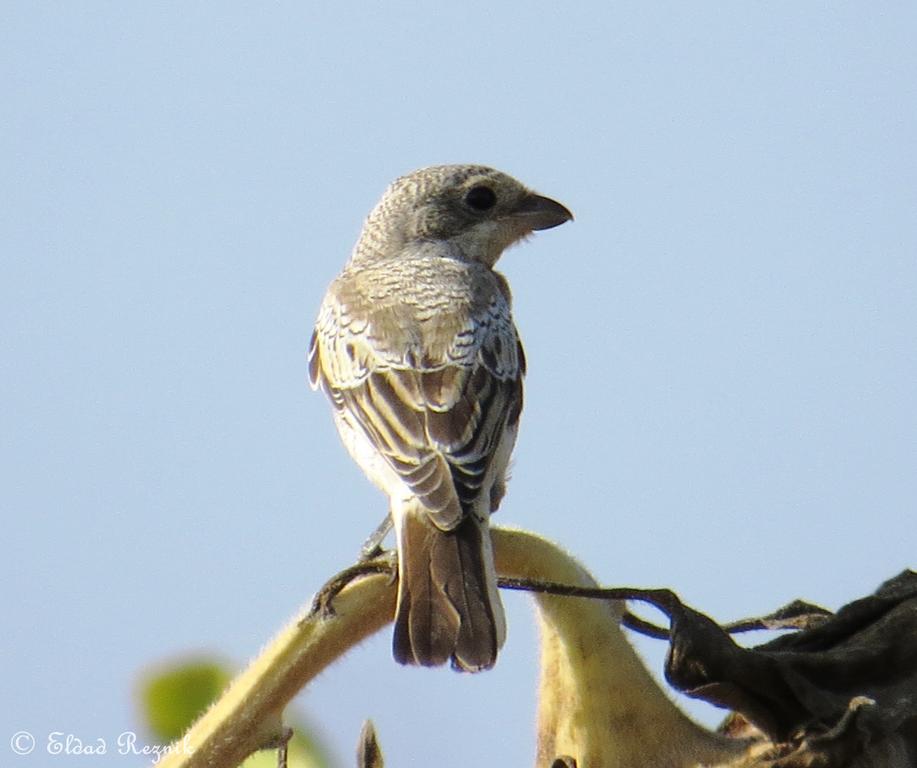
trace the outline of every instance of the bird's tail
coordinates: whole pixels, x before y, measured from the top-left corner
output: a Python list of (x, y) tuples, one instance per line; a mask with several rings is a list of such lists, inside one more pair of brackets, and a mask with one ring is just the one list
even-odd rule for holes
[(399, 560), (399, 586), (393, 645), (394, 658), (400, 663), (439, 667), (451, 658), (453, 667), (459, 670), (475, 672), (492, 667), (505, 637), (505, 619), (497, 588), (488, 524), (469, 515), (452, 531), (442, 531), (432, 523), (427, 512), (420, 506), (409, 505), (394, 514)]

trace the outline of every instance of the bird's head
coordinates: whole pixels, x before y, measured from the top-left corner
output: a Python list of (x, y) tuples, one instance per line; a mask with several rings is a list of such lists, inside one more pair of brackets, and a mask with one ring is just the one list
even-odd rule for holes
[(401, 177), (392, 183), (367, 219), (357, 250), (378, 255), (395, 255), (408, 245), (430, 242), (446, 242), (465, 259), (477, 261), (492, 267), (506, 248), (534, 231), (555, 227), (573, 218), (571, 212), (558, 202), (536, 194), (508, 175), (488, 167), (473, 165), (447, 165), (423, 168)]

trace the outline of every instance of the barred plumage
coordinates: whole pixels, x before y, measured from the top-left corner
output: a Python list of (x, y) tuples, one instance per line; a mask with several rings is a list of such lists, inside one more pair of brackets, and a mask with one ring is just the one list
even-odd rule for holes
[(558, 225), (572, 217), (562, 205), (534, 194), (505, 174), (480, 166), (441, 166), (419, 170), (394, 182), (370, 215), (348, 265), (330, 287), (321, 308), (309, 352), (310, 379), (330, 397), (341, 438), (365, 473), (389, 496), (399, 555), (399, 600), (395, 626), (394, 655), (399, 662), (438, 666), (451, 658), (455, 668), (472, 671), (492, 667), (505, 635), (503, 613), (496, 587), (487, 522), (503, 495), (506, 473), (521, 411), (525, 358), (511, 315), (511, 297), (505, 279), (491, 268), (505, 248), (532, 231)]

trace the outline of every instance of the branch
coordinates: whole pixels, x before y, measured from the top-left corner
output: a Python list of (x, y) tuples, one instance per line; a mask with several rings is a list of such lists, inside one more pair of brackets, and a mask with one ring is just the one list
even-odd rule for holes
[(181, 741), (175, 743), (160, 764), (161, 768), (230, 768), (239, 764), (254, 751), (277, 744), (283, 739), (282, 713), (287, 703), (311, 680), (339, 656), (392, 621), (395, 607), (395, 585), (388, 573), (376, 573), (351, 581), (334, 596), (333, 615), (319, 609), (295, 619), (274, 638), (254, 661), (237, 677), (219, 700), (194, 724)]
[[(621, 601), (642, 601), (654, 606), (671, 619), (685, 608), (675, 593), (667, 589), (647, 589), (628, 587), (586, 587), (534, 579), (502, 577), (497, 580), (500, 588), (540, 593), (550, 595)], [(833, 614), (825, 608), (797, 600), (765, 616), (743, 619), (721, 626), (722, 631), (732, 634), (757, 630), (811, 629), (822, 624)], [(625, 610), (621, 613), (621, 622), (624, 626), (652, 638), (670, 640), (672, 636), (670, 629), (657, 626)]]
[(537, 766), (549, 767), (557, 756), (567, 756), (579, 766), (615, 766), (619, 768), (658, 766), (676, 768), (725, 762), (744, 752), (748, 743), (714, 734), (695, 724), (673, 704), (656, 683), (619, 628), (622, 604), (607, 597), (626, 597), (638, 591), (663, 606), (677, 599), (669, 590), (600, 590), (590, 573), (559, 547), (532, 534), (502, 529), (494, 532), (495, 560), (504, 586), (538, 583), (545, 591), (536, 593), (542, 649), (538, 720)]
[[(659, 688), (619, 629), (620, 603), (537, 594), (543, 650), (538, 721), (538, 765), (550, 766), (557, 755), (568, 755), (580, 766), (692, 766), (699, 762), (712, 763), (738, 753), (744, 743), (710, 733), (689, 720)], [(392, 620), (396, 598), (391, 562), (383, 559), (356, 565), (331, 581), (317, 596), (312, 610), (289, 624), (230, 686), (226, 692), (160, 763), (165, 768), (231, 768), (257, 749), (278, 745), (283, 740), (282, 711), (293, 696), (334, 660)], [(533, 534), (517, 530), (492, 529), (496, 567), (502, 578), (558, 582), (594, 590), (597, 585), (585, 569), (557, 546)]]

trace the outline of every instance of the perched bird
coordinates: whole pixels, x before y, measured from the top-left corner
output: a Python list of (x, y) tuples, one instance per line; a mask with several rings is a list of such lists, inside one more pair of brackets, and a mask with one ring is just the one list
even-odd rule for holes
[(573, 218), (563, 205), (534, 193), (512, 178), (488, 167), (470, 165), (426, 167), (395, 180), (368, 216), (349, 263), (327, 289), (309, 349), (310, 382), (328, 394), (341, 438), (354, 460), (389, 499), (397, 546), (399, 583), (393, 647), (397, 662), (437, 667), (450, 659), (457, 670), (476, 671), (492, 667), (505, 636), (505, 619), (497, 588), (487, 520), (504, 496), (507, 470), (522, 408), (525, 358), (511, 315), (511, 297), (506, 278), (492, 269), (505, 248), (536, 230), (552, 228)]

